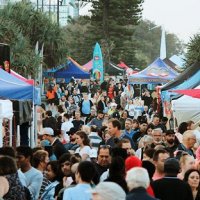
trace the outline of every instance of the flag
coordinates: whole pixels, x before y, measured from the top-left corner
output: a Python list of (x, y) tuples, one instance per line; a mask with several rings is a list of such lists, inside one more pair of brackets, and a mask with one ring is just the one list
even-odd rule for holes
[(100, 45), (97, 43), (96, 43), (93, 53), (93, 60), (92, 73), (92, 77), (96, 80), (100, 80), (100, 82), (103, 82), (104, 78), (104, 74), (103, 61), (102, 53)]

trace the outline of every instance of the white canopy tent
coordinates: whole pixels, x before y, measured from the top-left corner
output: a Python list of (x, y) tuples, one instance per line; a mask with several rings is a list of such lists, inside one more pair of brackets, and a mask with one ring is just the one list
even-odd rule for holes
[(173, 114), (174, 118), (176, 118), (178, 124), (182, 123), (180, 122), (185, 122), (191, 120), (195, 122), (196, 125), (200, 120), (200, 99), (193, 98), (185, 95), (175, 100), (172, 100), (171, 102)]
[(13, 110), (13, 106), (11, 101), (9, 100), (0, 100), (0, 147), (4, 146), (3, 145), (3, 129), (2, 122), (3, 124), (3, 119), (6, 118), (9, 120), (9, 126), (10, 140), (9, 142), (11, 146), (12, 144), (12, 124)]

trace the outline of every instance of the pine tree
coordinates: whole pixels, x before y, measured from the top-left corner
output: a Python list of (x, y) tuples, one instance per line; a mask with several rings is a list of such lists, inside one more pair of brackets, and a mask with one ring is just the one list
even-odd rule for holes
[(135, 53), (134, 45), (127, 51), (126, 47), (129, 40), (130, 42), (133, 34), (134, 26), (137, 25), (141, 16), (142, 7), (141, 7), (143, 0), (100, 0), (98, 1), (93, 1), (92, 4), (93, 10), (91, 10), (92, 15), (91, 18), (92, 28), (96, 35), (96, 40), (103, 44), (104, 49), (103, 52), (105, 53), (104, 58), (106, 64), (110, 62), (111, 58), (113, 62), (118, 62), (120, 57), (124, 57), (126, 55), (126, 51), (132, 54), (133, 58)]

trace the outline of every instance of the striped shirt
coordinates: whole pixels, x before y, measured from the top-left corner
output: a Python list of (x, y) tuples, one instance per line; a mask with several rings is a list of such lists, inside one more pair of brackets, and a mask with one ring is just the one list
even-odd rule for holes
[(90, 140), (91, 147), (95, 149), (98, 149), (100, 141), (101, 142), (102, 142), (102, 138), (96, 133), (98, 132), (91, 132), (88, 137)]

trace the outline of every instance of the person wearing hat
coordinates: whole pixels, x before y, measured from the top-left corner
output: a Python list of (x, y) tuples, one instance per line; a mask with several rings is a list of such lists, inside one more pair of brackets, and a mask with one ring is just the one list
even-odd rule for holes
[(70, 128), (70, 130), (66, 133), (69, 135), (70, 141), (68, 143), (64, 144), (65, 149), (71, 151), (75, 151), (79, 146), (76, 142), (76, 135), (75, 134), (78, 130), (75, 128), (74, 127)]
[(164, 163), (164, 169), (165, 177), (160, 179), (153, 182), (152, 185), (155, 195), (156, 198), (164, 200), (193, 200), (193, 197), (191, 189), (189, 185), (183, 181), (177, 178), (177, 174), (179, 173), (180, 169), (179, 161), (177, 159), (173, 158), (168, 158)]
[(93, 199), (94, 200), (125, 200), (126, 195), (123, 189), (117, 184), (113, 182), (101, 182), (91, 191)]
[(48, 127), (47, 127), (43, 129), (42, 133), (39, 134), (41, 135), (43, 140), (48, 140), (50, 143), (52, 147), (52, 150), (55, 155), (57, 159), (59, 159), (61, 155), (68, 152), (58, 138), (54, 136), (54, 130), (52, 128)]

